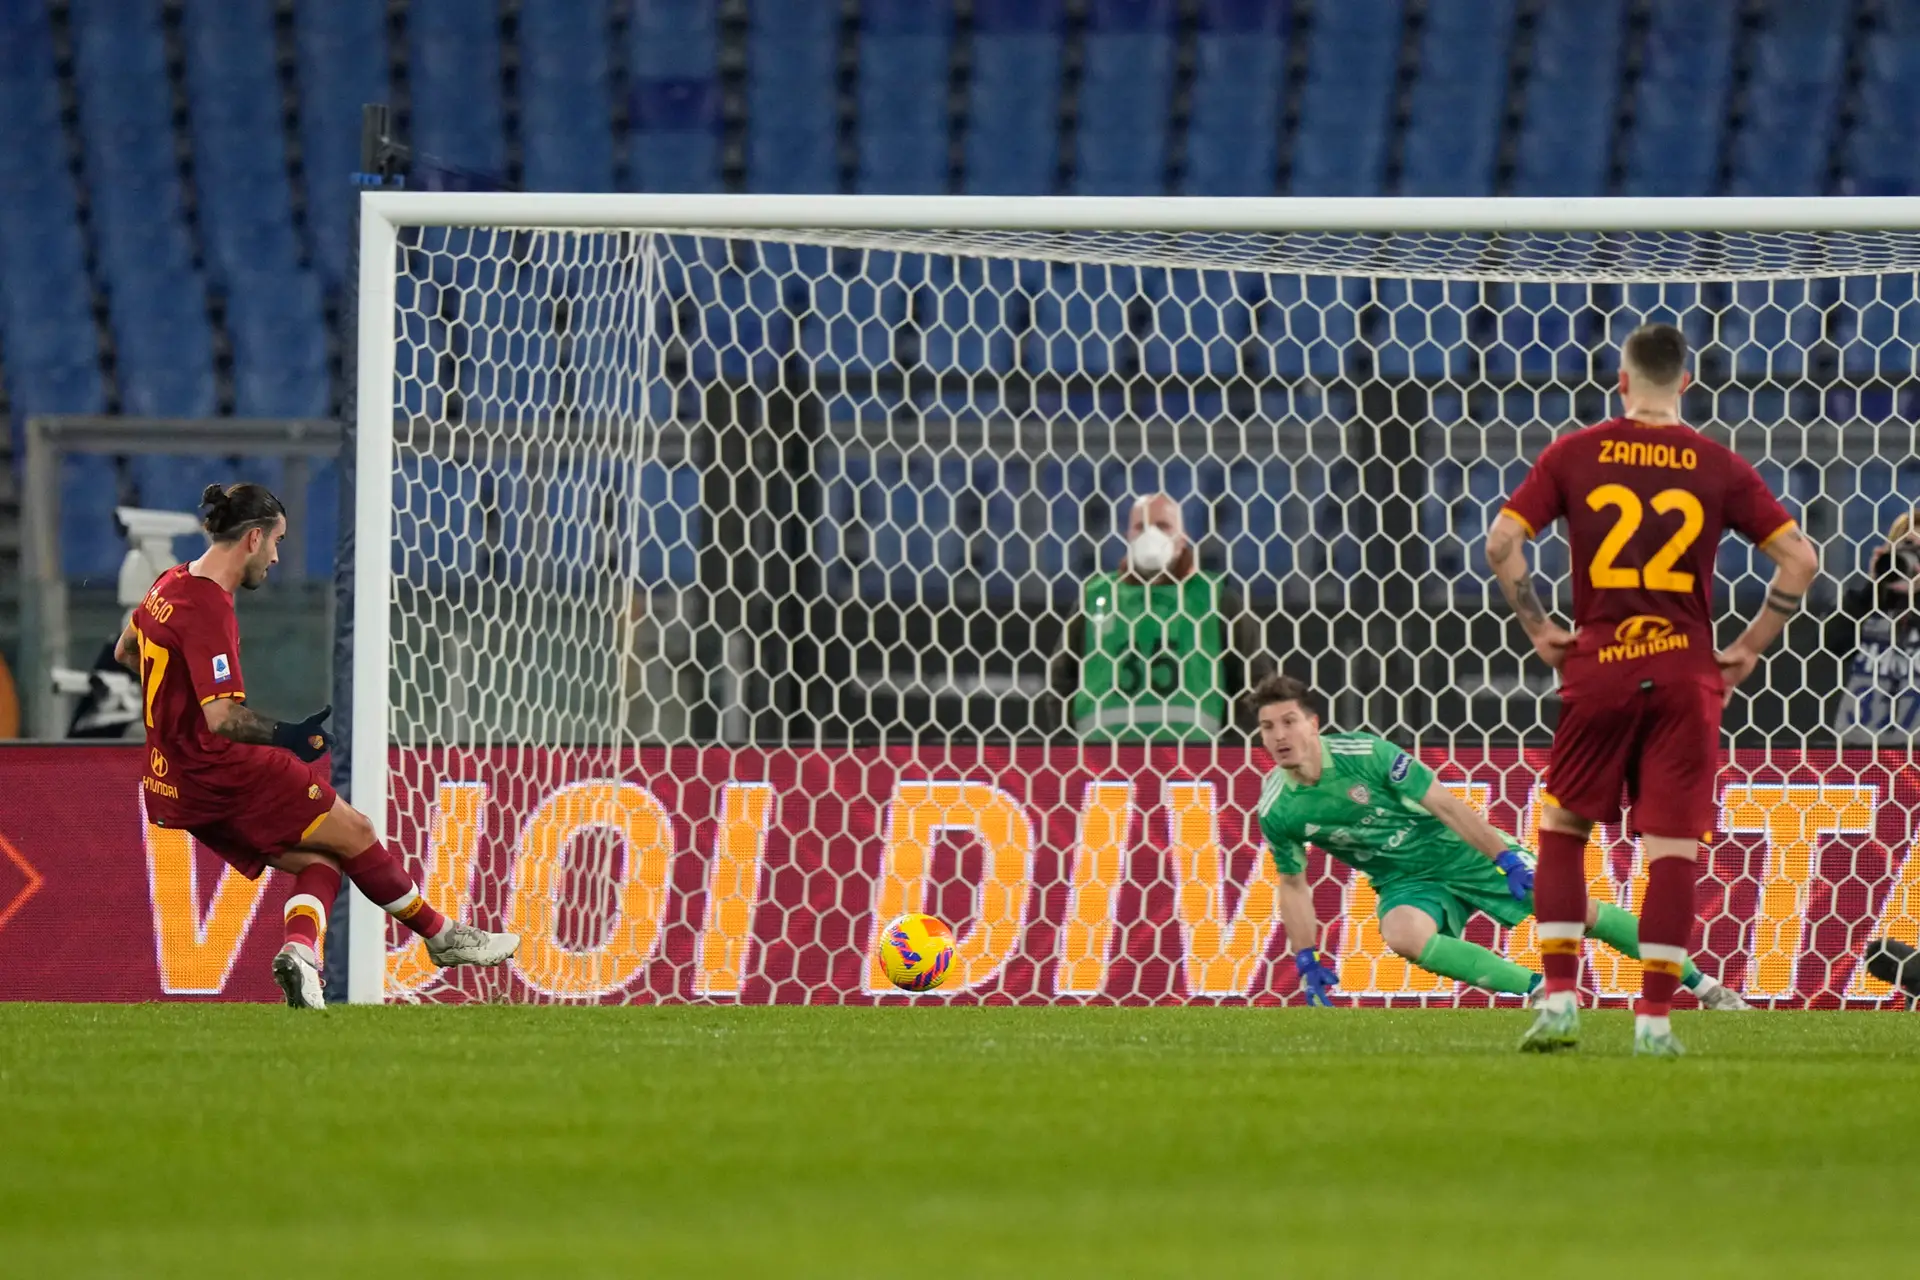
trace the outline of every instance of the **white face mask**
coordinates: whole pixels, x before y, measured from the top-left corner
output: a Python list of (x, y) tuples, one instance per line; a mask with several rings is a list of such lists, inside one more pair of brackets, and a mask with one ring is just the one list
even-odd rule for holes
[(1148, 526), (1132, 539), (1130, 545), (1130, 560), (1132, 568), (1143, 576), (1157, 575), (1167, 570), (1177, 553), (1177, 545), (1172, 537), (1158, 527)]

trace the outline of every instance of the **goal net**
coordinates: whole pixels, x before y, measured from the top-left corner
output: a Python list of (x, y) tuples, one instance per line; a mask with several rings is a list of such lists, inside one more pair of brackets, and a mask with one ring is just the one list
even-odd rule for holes
[[(1678, 323), (1696, 350), (1686, 418), (1754, 461), (1821, 548), (1824, 571), (1807, 612), (1726, 712), (1718, 833), (1702, 870), (1700, 965), (1752, 999), (1791, 1007), (1885, 1001), (1859, 960), (1869, 937), (1916, 934), (1913, 627), (1904, 606), (1920, 554), (1887, 542), (1920, 496), (1914, 440), (1920, 236), (1870, 228), (1920, 224), (1905, 202), (1189, 202), (453, 196), (368, 195), (362, 241), (354, 797), (408, 856), (437, 904), (526, 939), (508, 970), (442, 974), (400, 936), (354, 949), (355, 994), (432, 1000), (1290, 1002), (1300, 995), (1254, 813), (1264, 772), (1235, 697), (1269, 669), (1307, 679), (1339, 729), (1371, 729), (1413, 750), (1498, 825), (1533, 842), (1555, 697), (1487, 579), (1479, 543), (1504, 497), (1555, 432), (1609, 415), (1619, 340), (1644, 320)], [(1484, 1002), (1384, 947), (1367, 878), (1312, 851), (1308, 871), (1343, 995), (1362, 1001)], [(944, 987), (910, 998), (887, 989), (870, 952), (878, 927), (906, 909), (941, 915), (960, 940)], [(1635, 842), (1611, 827), (1587, 851), (1593, 894), (1634, 909), (1646, 879)], [(1144, 589), (1125, 571), (1135, 504), (1178, 523), (1168, 582)], [(1730, 627), (1758, 609), (1770, 565), (1729, 538), (1714, 591)], [(1594, 947), (1584, 973), (1598, 999), (1637, 992), (1636, 966)], [(1568, 548), (1552, 534), (1534, 546), (1537, 579), (1569, 608)], [(1477, 918), (1467, 935), (1537, 968), (1535, 936)]]

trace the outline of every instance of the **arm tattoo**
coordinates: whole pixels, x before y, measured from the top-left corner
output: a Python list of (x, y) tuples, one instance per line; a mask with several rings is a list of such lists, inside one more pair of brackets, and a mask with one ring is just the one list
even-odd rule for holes
[(1510, 579), (1501, 578), (1501, 585), (1508, 602), (1526, 629), (1531, 633), (1536, 626), (1543, 625), (1548, 621), (1546, 612), (1537, 594), (1530, 572), (1524, 571)]
[(272, 744), (276, 722), (258, 714), (242, 703), (234, 702), (230, 713), (215, 732), (232, 741), (240, 743)]
[(1764, 606), (1773, 613), (1790, 618), (1802, 609), (1803, 595), (1785, 592), (1778, 589), (1770, 589)]

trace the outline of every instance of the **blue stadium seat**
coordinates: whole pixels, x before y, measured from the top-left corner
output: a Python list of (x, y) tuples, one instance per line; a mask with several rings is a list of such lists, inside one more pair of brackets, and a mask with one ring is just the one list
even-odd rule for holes
[(1591, 350), (1602, 341), (1588, 286), (1572, 284), (1525, 283), (1488, 285), (1484, 301), (1496, 314), (1495, 332), (1483, 355), (1483, 370), (1495, 380), (1568, 378), (1578, 380), (1587, 377)]
[(1341, 377), (1348, 353), (1357, 350), (1358, 310), (1370, 300), (1370, 282), (1358, 279), (1280, 274), (1269, 278), (1269, 301), (1258, 310), (1257, 331), (1267, 345), (1272, 373), (1282, 377), (1310, 376), (1319, 381)]
[(192, 511), (198, 509), (200, 496), (208, 485), (232, 483), (236, 477), (231, 461), (200, 455), (134, 454), (129, 456), (129, 470), (134, 489), (133, 500), (138, 505), (168, 511)]
[(296, 5), (294, 29), (301, 100), (301, 145), (307, 221), (313, 257), (329, 294), (340, 289), (348, 257), (352, 211), (359, 194), (350, 182), (359, 165), (362, 104), (389, 100), (385, 0), (328, 0)]
[(838, 12), (833, 6), (765, 4), (755, 7), (749, 41), (747, 170), (749, 186), (755, 191), (822, 192), (838, 191)]
[(1436, 0), (1430, 4), (1421, 43), (1421, 72), (1415, 83), (1403, 152), (1402, 193), (1410, 195), (1485, 195), (1492, 191), (1506, 92), (1506, 71), (1513, 24), (1513, 0)]
[(1755, 34), (1746, 93), (1747, 111), (1733, 150), (1733, 194), (1819, 194), (1823, 191), (1845, 57), (1846, 6), (1810, 5), (1791, 0), (1774, 0)]
[(1197, 65), (1192, 85), (1184, 192), (1196, 195), (1269, 195), (1274, 194), (1288, 52), (1288, 6), (1285, 0), (1213, 0), (1203, 7), (1201, 25), (1195, 39)]
[(800, 351), (813, 367), (833, 371), (844, 369), (869, 370), (891, 363), (896, 333), (907, 323), (912, 307), (913, 284), (903, 279), (888, 279), (884, 267), (870, 263), (869, 269), (851, 278), (835, 275), (813, 280), (809, 303), (801, 312), (799, 337)]
[(1171, 108), (1174, 53), (1171, 0), (1094, 0), (1083, 45), (1074, 187), (1078, 194), (1159, 194), (1164, 188), (1167, 119)]
[(116, 288), (110, 300), (123, 405), (129, 415), (151, 417), (207, 417), (216, 411), (216, 396), (212, 365), (212, 335), (201, 291), (184, 287), (186, 282), (162, 283), (148, 291), (125, 285)]
[(1281, 108), (1286, 97), (1286, 37), (1289, 25), (1287, 0), (1213, 0), (1204, 9), (1194, 44), (1195, 67), (1187, 126), (1187, 176), (1184, 189), (1188, 196), (1271, 196), (1279, 159)]
[(183, 11), (188, 92), (194, 143), (194, 170), (207, 265), (217, 287), (223, 287), (237, 271), (291, 272), (301, 253), (295, 240), (291, 188), (288, 178), (271, 12), (261, 5), (228, 6), (213, 0), (195, 0)]
[(1645, 62), (1635, 95), (1635, 126), (1627, 152), (1625, 188), (1629, 195), (1696, 195), (1714, 192), (1721, 138), (1726, 123), (1737, 15), (1735, 0), (1658, 0), (1653, 6)]
[(864, 15), (869, 29), (862, 35), (858, 95), (859, 125), (858, 187), (862, 192), (943, 193), (948, 187), (948, 71), (952, 50), (952, 10), (944, 3), (912, 2)]
[(697, 553), (704, 539), (699, 468), (691, 465), (670, 466), (648, 461), (639, 467), (637, 536), (638, 542), (637, 577), (646, 586), (688, 587), (697, 581)]
[(644, 81), (636, 87), (634, 97), (635, 128), (629, 138), (631, 186), (640, 191), (714, 192), (720, 188), (718, 85), (713, 79)]
[(897, 450), (850, 449), (822, 460), (828, 516), (816, 538), (816, 550), (829, 567), (830, 589), (865, 599), (939, 604), (947, 600), (953, 575), (966, 568), (966, 538), (954, 521), (955, 496), (967, 486), (966, 460), (957, 456), (938, 458), (919, 450), (904, 456)]
[(1200, 272), (1180, 268), (1169, 273), (1168, 286), (1156, 302), (1153, 335), (1144, 345), (1142, 367), (1151, 376), (1228, 377), (1242, 372), (1243, 349), (1252, 334), (1252, 294), (1259, 284), (1257, 278), (1223, 271)]
[(1517, 151), (1513, 187), (1515, 195), (1598, 195), (1604, 192), (1621, 67), (1624, 24), (1622, 0), (1587, 0), (1578, 4), (1557, 4), (1544, 6), (1535, 28), (1532, 71)]
[(337, 463), (328, 460), (312, 463), (307, 491), (307, 518), (304, 528), (289, 531), (289, 538), (298, 541), (298, 554), (303, 555), (308, 577), (324, 578), (332, 575), (339, 527), (340, 478)]
[(25, 173), (46, 176), (65, 164), (58, 148), (46, 145), (46, 139), (57, 137), (61, 127), (59, 91), (55, 79), (53, 47), (44, 5), (12, 2), (0, 6), (0, 118), (10, 122), (0, 139), (0, 176)]
[(1141, 272), (1133, 267), (1054, 266), (1035, 288), (1032, 328), (1022, 339), (1022, 367), (1032, 370), (1099, 375), (1126, 371), (1129, 354), (1136, 345), (1130, 333), (1128, 311), (1133, 300), (1142, 296)]
[(274, 276), (263, 272), (237, 278), (228, 298), (228, 328), (232, 338), (235, 412), (240, 417), (325, 417), (331, 397), (320, 283), (306, 271)]
[(1908, 142), (1913, 117), (1920, 111), (1920, 31), (1896, 29), (1875, 34), (1867, 40), (1865, 64), (1857, 98), (1855, 119), (1844, 151), (1848, 184), (1855, 194), (1906, 194), (1920, 188), (1920, 159)]
[(1735, 374), (1742, 379), (1797, 378), (1805, 371), (1808, 355), (1824, 338), (1825, 306), (1801, 280), (1741, 281), (1734, 286), (1733, 304), (1722, 313), (1719, 340), (1731, 353)]
[(184, 220), (184, 200), (174, 159), (171, 100), (157, 3), (152, 0), (85, 0), (75, 6), (76, 70), (87, 167), (102, 261), (116, 283), (130, 274), (143, 283), (181, 279), (192, 272), (192, 257)]
[(629, 26), (631, 74), (638, 80), (706, 79), (715, 76), (718, 64), (718, 0), (634, 0), (633, 16)]
[(974, 194), (1044, 194), (1054, 190), (1057, 164), (1058, 97), (1063, 55), (1061, 0), (983, 0), (977, 7), (965, 150), (966, 189)]
[(1386, 331), (1373, 340), (1377, 373), (1387, 377), (1435, 379), (1467, 376), (1473, 352), (1466, 340), (1466, 317), (1479, 300), (1479, 287), (1473, 283), (1430, 280), (1383, 279), (1376, 282), (1374, 299), (1386, 315)]
[(1401, 0), (1349, 0), (1318, 13), (1310, 46), (1308, 71), (1292, 163), (1291, 195), (1378, 195), (1384, 178), (1401, 23)]
[(917, 297), (914, 310), (923, 329), (922, 362), (934, 372), (1007, 373), (1016, 369), (1014, 331), (1025, 328), (1030, 301), (1020, 292), (1013, 265), (1007, 261), (935, 256), (927, 260), (927, 287)]
[(1841, 373), (1852, 379), (1905, 377), (1915, 366), (1915, 345), (1920, 342), (1920, 302), (1915, 295), (1915, 279), (1913, 273), (1894, 273), (1885, 275), (1849, 277), (1844, 283), (1843, 305), (1836, 312), (1835, 339), (1841, 346)]
[(60, 507), (61, 574), (70, 581), (91, 580), (114, 583), (127, 547), (119, 532), (114, 507), (121, 504), (120, 482), (113, 458), (69, 453), (62, 459)]
[(524, 179), (527, 189), (545, 191), (605, 191), (613, 189), (613, 142), (610, 113), (611, 85), (607, 48), (608, 0), (576, 0), (565, 5), (537, 4), (521, 7), (519, 24), (521, 63), (521, 131)]
[(412, 0), (408, 15), (409, 59), (413, 144), (418, 156), (497, 178), (506, 171), (506, 152), (499, 74), (501, 55), (496, 14), (491, 6), (476, 5), (467, 0)]
[(749, 262), (728, 262), (726, 245), (716, 241), (676, 242), (677, 252), (667, 260), (663, 273), (665, 289), (681, 309), (677, 317), (693, 377), (703, 381), (720, 376), (751, 379), (762, 386), (770, 384), (793, 345), (793, 315), (781, 298), (780, 283), (773, 273)]

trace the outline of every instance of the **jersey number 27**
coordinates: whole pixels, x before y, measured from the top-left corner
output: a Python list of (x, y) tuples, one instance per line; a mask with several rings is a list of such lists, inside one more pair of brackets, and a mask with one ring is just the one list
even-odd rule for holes
[(153, 704), (160, 683), (164, 676), (169, 660), (169, 650), (157, 645), (141, 633), (140, 644), (146, 727), (153, 727)]

